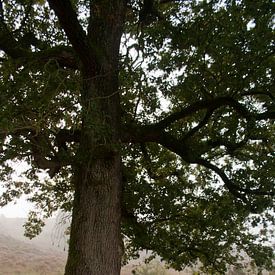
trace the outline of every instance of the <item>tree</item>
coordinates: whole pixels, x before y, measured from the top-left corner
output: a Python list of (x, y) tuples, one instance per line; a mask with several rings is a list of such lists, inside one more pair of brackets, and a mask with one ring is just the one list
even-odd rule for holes
[[(0, 2), (1, 97), (0, 122), (1, 144), (1, 179), (6, 189), (1, 198), (1, 206), (27, 193), (38, 209), (32, 213), (26, 227), (30, 237), (40, 232), (43, 220), (57, 210), (72, 211), (69, 252), (65, 274), (119, 274), (122, 255), (132, 256), (140, 249), (152, 250), (174, 268), (180, 269), (199, 260), (209, 272), (224, 272), (227, 264), (237, 264), (240, 253), (246, 252), (259, 267), (271, 268), (273, 252), (267, 244), (274, 218), (272, 210), (274, 199), (274, 90), (274, 4), (272, 0), (253, 1), (137, 0), (67, 0), (59, 1), (12, 0)], [(19, 181), (12, 178), (14, 162), (23, 162), (28, 164)], [(47, 171), (48, 177), (42, 180), (40, 170)], [(260, 234), (250, 230), (250, 226), (261, 229)]]

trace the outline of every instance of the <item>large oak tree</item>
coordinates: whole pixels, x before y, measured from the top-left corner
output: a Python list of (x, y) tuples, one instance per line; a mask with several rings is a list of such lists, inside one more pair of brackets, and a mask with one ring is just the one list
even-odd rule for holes
[[(0, 141), (1, 179), (6, 190), (2, 195), (0, 203), (4, 205), (25, 193), (37, 205), (26, 226), (28, 235), (32, 236), (38, 233), (44, 222), (39, 219), (49, 217), (55, 210), (72, 211), (69, 251), (65, 274), (102, 275), (120, 274), (122, 256), (133, 256), (138, 250), (147, 249), (158, 255), (174, 268), (180, 269), (199, 260), (210, 272), (224, 272), (227, 264), (237, 263), (239, 252), (248, 254), (260, 266), (271, 268), (272, 249), (267, 246), (273, 223), (274, 175), (274, 121), (275, 116), (274, 91), (274, 2), (270, 0), (253, 1), (137, 0), (1, 0), (0, 5)], [(25, 163), (26, 168), (17, 181), (13, 175), (15, 163)], [(41, 170), (48, 172), (48, 177), (41, 178)]]

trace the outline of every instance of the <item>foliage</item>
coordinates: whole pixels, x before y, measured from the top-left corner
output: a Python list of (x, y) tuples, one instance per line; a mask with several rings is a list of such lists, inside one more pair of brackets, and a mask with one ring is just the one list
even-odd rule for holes
[[(125, 28), (121, 43), (120, 64), (119, 74), (122, 116), (122, 141), (121, 150), (123, 166), (123, 218), (122, 233), (127, 241), (126, 254), (134, 255), (141, 249), (149, 249), (161, 257), (172, 267), (179, 270), (200, 260), (208, 272), (224, 272), (228, 264), (235, 264), (243, 251), (253, 258), (258, 266), (272, 268), (273, 251), (267, 244), (271, 242), (273, 231), (268, 229), (274, 225), (274, 116), (274, 4), (272, 0), (256, 1), (217, 1), (155, 1), (154, 10), (144, 10), (143, 1), (131, 0), (128, 4)], [(12, 1), (0, 1), (0, 98), (0, 151), (1, 179), (6, 190), (0, 198), (0, 205), (5, 205), (25, 193), (36, 205), (37, 216), (50, 217), (55, 210), (71, 211), (74, 187), (71, 182), (72, 166), (78, 146), (82, 115), (80, 61), (53, 12), (45, 1)], [(83, 28), (87, 29), (89, 1), (72, 1)], [(30, 221), (26, 226), (29, 237), (39, 232), (43, 222), (31, 212)], [(14, 177), (14, 162), (25, 164), (26, 168), (19, 178)], [(262, 234), (255, 234), (251, 228), (263, 227)], [(41, 170), (48, 170), (49, 177), (41, 178)], [(31, 222), (37, 219), (38, 223), (33, 227)], [(93, 121), (92, 127), (101, 127)]]
[(138, 267), (132, 271), (132, 274), (141, 275), (164, 275), (168, 274), (167, 271), (160, 263), (156, 262), (152, 262), (149, 264), (143, 265)]

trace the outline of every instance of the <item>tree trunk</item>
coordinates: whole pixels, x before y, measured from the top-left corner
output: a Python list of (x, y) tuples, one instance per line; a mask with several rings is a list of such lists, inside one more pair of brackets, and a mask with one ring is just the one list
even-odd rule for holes
[[(103, 98), (95, 99), (92, 101), (87, 100), (83, 110), (83, 123), (79, 151), (75, 162), (73, 179), (73, 183), (75, 187), (75, 193), (70, 237), (69, 252), (65, 274), (82, 275), (106, 275), (116, 275), (120, 274), (120, 266), (122, 253), (120, 227), (121, 223), (121, 160), (119, 146), (120, 114), (119, 107), (118, 94), (116, 94), (107, 99)], [(105, 91), (107, 85), (112, 92), (114, 83), (105, 78), (97, 83), (94, 80), (88, 81), (90, 87), (84, 86), (89, 90), (84, 93), (86, 97), (90, 90)]]
[(67, 275), (120, 275), (120, 269), (122, 253), (120, 228), (121, 224), (121, 169), (120, 144), (120, 104), (118, 88), (118, 73), (119, 49), (125, 10), (125, 0), (119, 0), (108, 1), (102, 0), (92, 0), (91, 5), (91, 18), (88, 29), (88, 36), (91, 49), (89, 56), (94, 55), (94, 60), (88, 65), (83, 65), (82, 72), (83, 89), (81, 94), (82, 116), (82, 127), (80, 144), (74, 167), (73, 182), (75, 186), (75, 191), (68, 258), (65, 273)]
[(119, 156), (113, 156), (109, 159), (98, 159), (80, 168), (79, 174), (77, 176), (73, 214), (72, 220), (69, 253), (65, 274), (83, 275), (87, 275), (91, 274), (98, 275), (112, 274), (116, 275), (120, 274), (120, 266), (122, 253), (120, 229), (120, 220), (121, 212), (120, 205), (121, 191), (120, 160)]

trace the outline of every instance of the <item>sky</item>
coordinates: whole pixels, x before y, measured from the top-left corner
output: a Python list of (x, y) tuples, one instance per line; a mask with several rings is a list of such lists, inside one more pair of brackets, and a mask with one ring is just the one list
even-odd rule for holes
[[(7, 205), (3, 207), (0, 207), (0, 215), (4, 215), (5, 217), (14, 218), (16, 217), (25, 218), (28, 216), (29, 211), (33, 209), (33, 207), (31, 203), (26, 200), (26, 196), (22, 196), (19, 200), (18, 198), (15, 202), (12, 202)], [(16, 163), (18, 162), (13, 162), (13, 168), (14, 168), (16, 172), (13, 176), (14, 179), (20, 179), (20, 174), (25, 170), (28, 168), (27, 164), (22, 162)], [(2, 182), (0, 182), (0, 197), (5, 190), (6, 189), (2, 187)]]
[[(3, 215), (6, 217), (11, 218), (17, 218), (15, 217), (25, 218), (28, 216), (28, 212), (33, 209), (31, 203), (27, 202), (25, 198), (20, 198), (22, 199), (17, 200), (17, 203), (12, 202), (6, 206), (2, 207), (0, 207), (0, 216)], [(0, 188), (0, 193), (1, 195), (3, 189)]]

